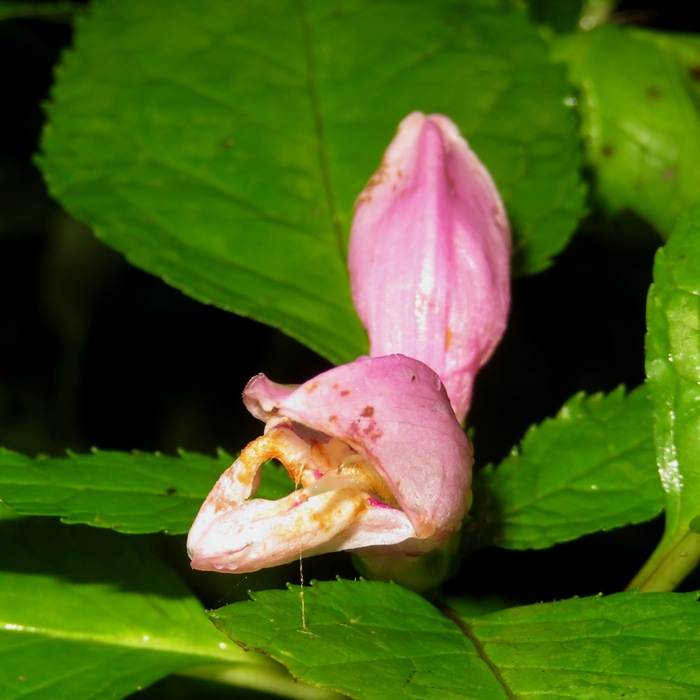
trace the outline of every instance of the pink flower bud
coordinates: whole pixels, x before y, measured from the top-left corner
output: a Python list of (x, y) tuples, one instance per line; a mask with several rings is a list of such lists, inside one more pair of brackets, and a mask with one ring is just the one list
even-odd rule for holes
[[(224, 472), (205, 501), (189, 533), (188, 548), (193, 568), (241, 573), (292, 561), (303, 553), (309, 555), (338, 550), (358, 550), (372, 554), (387, 550), (394, 554), (419, 555), (440, 545), (458, 529), (468, 503), (472, 460), (471, 447), (452, 410), (442, 383), (434, 372), (419, 361), (400, 355), (363, 358), (330, 370), (295, 388), (276, 384), (260, 373), (247, 384), (243, 400), (251, 413), (266, 423), (264, 435), (249, 444), (230, 468)], [(272, 457), (282, 463), (298, 488), (278, 501), (251, 499), (259, 483), (259, 466)]]
[(416, 111), (402, 121), (381, 165), (357, 200), (350, 241), (349, 264), (353, 298), (358, 313), (368, 332), (372, 356), (400, 352), (426, 363), (440, 375), (459, 421), (463, 421), (469, 408), (475, 375), (491, 354), (505, 330), (510, 298), (510, 231), (503, 205), (490, 175), (467, 144), (452, 121), (441, 115), (426, 116)]

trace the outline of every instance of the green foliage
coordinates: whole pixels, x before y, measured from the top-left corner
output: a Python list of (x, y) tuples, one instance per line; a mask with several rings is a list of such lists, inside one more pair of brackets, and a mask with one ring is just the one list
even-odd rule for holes
[(630, 209), (654, 225), (664, 237), (668, 236), (680, 215), (693, 206), (697, 199), (697, 163), (700, 158), (700, 112), (698, 105), (697, 67), (700, 63), (700, 46), (696, 41), (679, 39), (674, 36), (631, 28), (605, 26), (593, 31), (568, 36), (557, 42), (555, 53), (569, 63), (571, 80), (581, 88), (579, 95), (588, 162), (594, 167), (596, 195), (604, 206), (613, 211)]
[[(306, 629), (302, 624), (300, 589), (254, 593), (252, 602), (237, 603), (210, 614), (216, 625), (245, 647), (260, 649), (287, 666), (295, 677), (366, 700), (390, 697), (492, 700), (527, 696), (600, 700), (624, 697), (693, 700), (700, 692), (700, 608), (695, 594), (645, 594), (627, 593), (514, 608), (470, 619), (444, 614), (413, 593), (393, 584), (340, 581), (316, 584), (304, 591)], [(358, 678), (373, 679), (359, 688)]]
[(641, 594), (629, 592), (603, 597), (593, 597), (513, 608), (467, 621), (467, 628), (505, 684), (519, 696), (604, 700), (625, 697), (676, 700), (697, 698), (700, 691), (700, 639), (698, 635), (700, 607), (697, 594)]
[[(246, 648), (260, 649), (288, 667), (294, 676), (311, 684), (324, 686), (356, 698), (381, 700), (388, 697), (417, 698), (439, 697), (452, 700), (475, 698), (482, 700), (508, 697), (471, 642), (456, 625), (425, 600), (400, 586), (375, 582), (336, 581), (320, 583), (304, 590), (304, 614), (298, 586), (285, 591), (264, 591), (252, 594), (253, 601), (234, 604), (209, 613), (213, 623)], [(306, 620), (306, 630), (303, 626), (302, 613)], [(359, 684), (360, 678), (372, 681)]]
[(582, 213), (583, 187), (578, 173), (579, 147), (574, 117), (563, 101), (569, 90), (561, 70), (548, 62), (545, 44), (522, 10), (505, 8), (494, 0), (457, 6), (446, 0), (434, 3), (354, 0), (350, 2), (246, 2), (177, 0), (164, 9), (159, 1), (95, 2), (88, 19), (78, 22), (75, 46), (58, 72), (40, 163), (55, 196), (74, 215), (91, 226), (103, 241), (124, 253), (132, 263), (162, 277), (194, 297), (281, 328), (335, 362), (350, 361), (367, 349), (367, 339), (351, 304), (345, 254), (354, 201), (374, 171), (400, 120), (411, 111), (442, 112), (452, 116), (495, 176), (516, 231), (516, 257), (525, 273), (541, 270), (566, 243)]
[(574, 32), (578, 29), (589, 30), (608, 21), (611, 13), (620, 0), (564, 0), (529, 0), (528, 5), (534, 20), (549, 31), (560, 33)]
[[(552, 418), (532, 427), (505, 461), (474, 474), (473, 503), (462, 531), (463, 556), (488, 545), (507, 550), (544, 549), (596, 532), (650, 520), (666, 508), (666, 534), (633, 584), (645, 591), (670, 591), (700, 562), (700, 209), (695, 209), (700, 133), (698, 90), (700, 39), (611, 26), (545, 41), (547, 35), (605, 23), (615, 3), (610, 0), (532, 0), (530, 6), (503, 0), (245, 0), (233, 3), (222, 0), (94, 0), (83, 10), (69, 3), (25, 3), (35, 15), (77, 13), (75, 44), (58, 68), (38, 161), (51, 191), (67, 210), (135, 264), (197, 299), (275, 326), (337, 363), (350, 360), (367, 350), (367, 338), (351, 304), (345, 257), (355, 199), (377, 167), (400, 120), (412, 111), (441, 112), (453, 118), (495, 178), (513, 226), (515, 274), (542, 272), (566, 245), (585, 209), (581, 158), (584, 144), (596, 197), (606, 212), (630, 209), (667, 235), (678, 217), (689, 211), (657, 256), (648, 307), (647, 384), (628, 393), (577, 394)], [(204, 613), (249, 586), (280, 585), (286, 570), (227, 577), (190, 571), (183, 541), (147, 533), (184, 534), (231, 456), (105, 452), (34, 458), (0, 448), (0, 698), (121, 698), (173, 673), (232, 685), (234, 698), (249, 689), (294, 698), (460, 698), (693, 699), (700, 696), (700, 617), (696, 594), (630, 592), (513, 608), (521, 583), (517, 567), (502, 574), (510, 590), (461, 597), (455, 581), (450, 599), (425, 599), (395, 584), (343, 580), (250, 594), (253, 599)], [(267, 463), (257, 497), (276, 500), (295, 486), (285, 471)], [(56, 282), (45, 290), (47, 315), (70, 317), (70, 295)], [(447, 545), (417, 561), (427, 570), (437, 562), (456, 569), (461, 561)], [(471, 590), (478, 590), (485, 573), (467, 559), (461, 569)], [(233, 350), (250, 340), (232, 330), (215, 339)], [(78, 320), (63, 340), (85, 342), (89, 323)], [(610, 562), (597, 553), (585, 567), (601, 577)], [(89, 275), (72, 279), (75, 289), (102, 273), (88, 262)], [(66, 361), (56, 382), (63, 393), (72, 365)], [(348, 561), (327, 556), (331, 578)], [(499, 551), (510, 562), (536, 555)], [(21, 4), (11, 1), (1, 16), (16, 16)], [(299, 568), (316, 577), (317, 558)], [(566, 596), (590, 589), (579, 579)], [(183, 342), (202, 342), (196, 334), (180, 333)], [(537, 572), (544, 590), (552, 571)]]
[(583, 8), (584, 3), (583, 0), (576, 0), (568, 2), (563, 2), (555, 0), (530, 0), (528, 3), (529, 10), (533, 18), (538, 24), (543, 25), (555, 32), (568, 32), (576, 30)]
[(666, 500), (666, 510), (669, 527), (675, 529), (690, 522), (700, 511), (700, 345), (697, 340), (700, 329), (700, 207), (681, 222), (665, 246), (657, 254), (654, 267), (654, 283), (651, 288), (647, 308), (648, 327), (646, 360), (649, 390), (653, 405), (654, 432), (657, 458)]
[[(654, 438), (657, 464), (664, 493), (666, 513), (666, 530), (663, 540), (638, 581), (640, 585), (665, 588), (674, 587), (700, 559), (700, 537), (694, 532), (692, 523), (700, 514), (700, 207), (695, 209), (681, 220), (664, 248), (657, 252), (654, 267), (654, 281), (649, 294), (647, 308), (646, 364), (649, 391), (653, 407)], [(671, 581), (666, 580), (663, 564), (666, 568), (673, 559), (678, 559), (679, 568), (669, 574)], [(645, 580), (646, 572), (655, 580), (651, 584)]]
[(30, 2), (27, 0), (2, 0), (0, 7), (0, 20), (20, 18), (42, 18), (60, 21), (66, 21), (84, 11), (84, 5), (66, 0), (55, 2)]
[(130, 533), (142, 533), (163, 531), (175, 534), (186, 532), (211, 485), (232, 460), (222, 453), (218, 459), (184, 452), (177, 458), (155, 454), (94, 451), (91, 455), (70, 455), (65, 458), (31, 458), (5, 450), (0, 450), (0, 499), (19, 513), (30, 515), (59, 515), (66, 523), (83, 523)]
[(0, 560), (0, 696), (5, 700), (32, 697), (79, 700), (83, 698), (122, 697), (175, 671), (205, 664), (223, 664), (242, 675), (268, 666), (264, 659), (244, 654), (217, 634), (204, 615), (199, 602), (170, 569), (160, 563), (146, 540), (83, 527), (57, 527), (48, 519), (2, 518), (0, 522), (2, 553)]
[(492, 544), (511, 549), (544, 548), (594, 532), (649, 520), (660, 513), (662, 506), (662, 493), (656, 471), (651, 430), (651, 408), (643, 386), (626, 396), (621, 388), (606, 396), (599, 394), (587, 397), (579, 393), (565, 404), (556, 417), (530, 428), (520, 446), (496, 468), (488, 467), (477, 474), (474, 486), (474, 504), (471, 516), (464, 529), (465, 547), (472, 547), (478, 544)]
[[(70, 455), (65, 458), (38, 458), (34, 460), (18, 453), (0, 449), (0, 499), (19, 513), (30, 515), (59, 515), (65, 523), (79, 523), (108, 528), (127, 533), (149, 533), (161, 531), (176, 534), (187, 532), (204, 499), (219, 476), (234, 460), (221, 450), (217, 459), (198, 454), (183, 452), (177, 458), (157, 454), (96, 451), (89, 455)], [(263, 479), (256, 495), (262, 498), (275, 499), (289, 492), (293, 484), (284, 472), (271, 464), (263, 465)]]

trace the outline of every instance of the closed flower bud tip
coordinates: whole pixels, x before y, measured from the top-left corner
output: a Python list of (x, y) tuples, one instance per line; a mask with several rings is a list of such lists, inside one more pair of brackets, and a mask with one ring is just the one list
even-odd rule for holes
[(416, 112), (403, 119), (381, 165), (357, 200), (349, 248), (349, 266), (354, 304), (370, 338), (370, 354), (379, 356), (399, 352), (422, 361), (440, 375), (459, 421), (464, 421), (471, 399), (473, 381), (480, 367), (487, 361), (505, 330), (510, 301), (510, 231), (504, 208), (491, 176), (467, 144), (452, 121), (441, 115), (426, 116)]

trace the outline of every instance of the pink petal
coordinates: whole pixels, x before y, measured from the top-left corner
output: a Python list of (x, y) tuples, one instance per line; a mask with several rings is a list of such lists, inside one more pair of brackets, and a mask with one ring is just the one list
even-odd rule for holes
[(368, 460), (391, 490), (419, 538), (444, 538), (457, 529), (465, 512), (470, 482), (472, 459), (471, 446), (451, 408), (449, 400), (437, 375), (421, 362), (401, 355), (382, 357), (362, 357), (354, 362), (330, 370), (292, 390), (270, 381), (263, 374), (253, 378), (245, 389), (244, 399), (251, 412), (264, 420), (275, 420), (281, 416), (326, 435), (339, 438)]
[(474, 376), (491, 355), (505, 328), (510, 300), (510, 231), (501, 199), (489, 174), (447, 116), (413, 113), (401, 122), (398, 133), (386, 151), (382, 165), (357, 200), (349, 251), (349, 264), (354, 304), (369, 334), (372, 356), (400, 352), (418, 359), (439, 372), (460, 422), (465, 418), (470, 403)]
[(244, 573), (297, 560), (303, 552), (307, 556), (337, 549), (332, 540), (349, 527), (367, 507), (366, 496), (353, 488), (327, 492), (305, 499), (297, 492), (277, 501), (255, 499), (247, 501), (236, 507), (217, 514), (200, 513), (198, 518), (209, 525), (195, 535), (188, 536), (188, 548), (192, 557), (191, 566), (196, 569)]

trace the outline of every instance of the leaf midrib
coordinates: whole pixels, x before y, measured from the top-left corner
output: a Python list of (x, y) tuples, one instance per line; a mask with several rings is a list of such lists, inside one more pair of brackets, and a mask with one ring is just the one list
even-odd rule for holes
[(78, 632), (63, 630), (54, 630), (27, 625), (22, 625), (2, 620), (0, 624), (0, 634), (37, 635), (47, 639), (100, 645), (109, 647), (133, 649), (145, 652), (161, 652), (180, 656), (205, 659), (210, 662), (239, 663), (243, 662), (230, 656), (231, 645), (227, 643), (227, 650), (220, 649), (209, 652), (194, 647), (186, 649), (176, 646), (161, 638), (148, 635), (150, 641), (146, 643), (133, 637), (126, 638), (105, 634)]
[(317, 152), (322, 180), (332, 227), (335, 233), (336, 241), (341, 261), (346, 265), (346, 253), (342, 229), (338, 215), (334, 192), (328, 166), (328, 160), (325, 146), (324, 127), (316, 78), (316, 62), (313, 47), (313, 33), (307, 0), (298, 0), (298, 4), (303, 38), (307, 72), (307, 83), (317, 142)]

